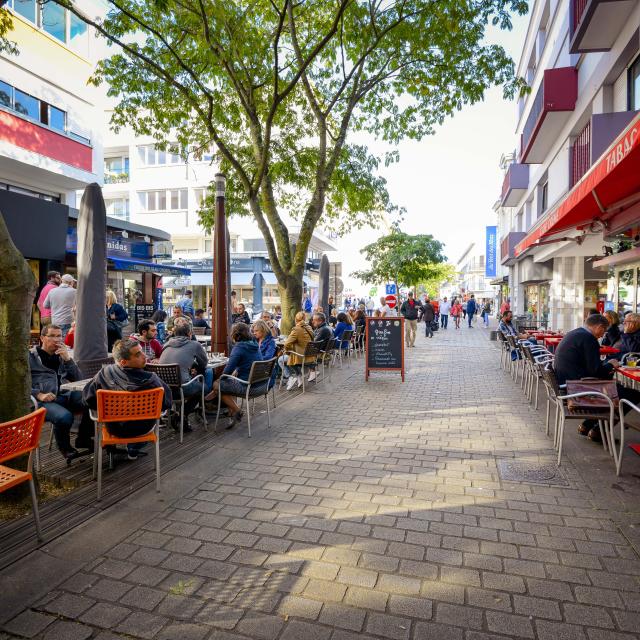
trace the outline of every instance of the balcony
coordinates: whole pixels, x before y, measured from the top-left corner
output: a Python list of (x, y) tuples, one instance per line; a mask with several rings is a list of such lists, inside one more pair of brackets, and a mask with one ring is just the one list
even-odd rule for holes
[(620, 33), (629, 15), (636, 4), (636, 0), (570, 0), (570, 25), (571, 31), (570, 50), (572, 54), (609, 51)]
[(532, 103), (531, 109), (522, 131), (520, 161), (524, 164), (540, 164), (544, 161), (558, 137), (570, 114), (574, 109), (577, 98), (578, 80), (577, 70), (572, 66), (545, 70), (541, 85)]
[(522, 196), (526, 193), (529, 183), (529, 166), (525, 164), (512, 163), (507, 170), (503, 181), (501, 197), (501, 206), (516, 206)]
[(107, 172), (105, 169), (104, 180), (105, 184), (115, 184), (128, 183), (130, 178), (129, 173), (127, 172), (119, 173)]
[(634, 111), (627, 112), (621, 112), (598, 114), (594, 114), (583, 129), (575, 139), (571, 149), (570, 165), (571, 188), (584, 176), (591, 167), (603, 154), (627, 125), (631, 122), (638, 112)]
[(525, 237), (526, 233), (524, 232), (509, 232), (506, 236), (501, 239), (501, 264), (504, 265), (512, 264), (515, 259), (515, 246)]
[(77, 169), (92, 173), (93, 149), (89, 143), (80, 141), (64, 133), (60, 133), (45, 125), (37, 123), (4, 110), (0, 110), (0, 139), (18, 147), (65, 164)]

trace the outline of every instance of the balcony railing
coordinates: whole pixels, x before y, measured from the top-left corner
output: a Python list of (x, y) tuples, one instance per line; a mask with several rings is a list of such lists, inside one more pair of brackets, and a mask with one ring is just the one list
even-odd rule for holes
[(636, 0), (571, 0), (570, 7), (570, 53), (574, 54), (581, 53), (609, 51), (618, 37), (636, 3)]
[(545, 70), (541, 84), (536, 94), (522, 132), (520, 162), (528, 164), (534, 164), (543, 162), (552, 145), (556, 142), (570, 112), (574, 110), (577, 97), (577, 70), (573, 67), (564, 67)]
[(578, 135), (574, 141), (571, 151), (571, 188), (575, 185), (589, 169), (591, 165), (591, 121), (589, 121), (584, 128)]
[(118, 173), (109, 173), (105, 172), (104, 176), (104, 180), (105, 184), (112, 184), (125, 183), (129, 182), (130, 177), (128, 172)]

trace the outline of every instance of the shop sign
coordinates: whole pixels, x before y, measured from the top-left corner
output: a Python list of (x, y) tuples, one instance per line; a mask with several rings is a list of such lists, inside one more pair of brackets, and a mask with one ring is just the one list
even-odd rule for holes
[(485, 277), (496, 277), (496, 268), (497, 230), (497, 226), (486, 226), (486, 241), (485, 264)]
[[(106, 238), (107, 257), (112, 258), (127, 258), (147, 260), (151, 257), (151, 244), (142, 240), (132, 239), (122, 237), (119, 233), (108, 232)], [(78, 245), (77, 228), (74, 226), (67, 228), (66, 251), (76, 253)]]
[(230, 266), (232, 271), (241, 272), (239, 271), (249, 272), (254, 271), (253, 266), (253, 262), (252, 258), (230, 258)]

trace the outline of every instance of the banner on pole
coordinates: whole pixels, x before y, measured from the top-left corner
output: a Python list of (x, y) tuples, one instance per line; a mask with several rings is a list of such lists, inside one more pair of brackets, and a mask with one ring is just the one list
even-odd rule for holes
[(497, 226), (486, 226), (486, 243), (485, 266), (485, 277), (496, 277), (496, 268), (497, 258), (496, 254), (497, 246)]

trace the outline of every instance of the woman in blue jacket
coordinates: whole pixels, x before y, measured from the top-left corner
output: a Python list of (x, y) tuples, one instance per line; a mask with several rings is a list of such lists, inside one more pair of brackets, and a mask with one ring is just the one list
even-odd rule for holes
[(239, 380), (229, 379), (215, 380), (211, 394), (206, 396), (205, 400), (210, 401), (216, 400), (219, 392), (222, 401), (229, 409), (230, 420), (226, 428), (231, 429), (242, 419), (243, 413), (235, 402), (235, 398), (242, 397), (246, 394), (247, 384), (248, 379), (253, 362), (263, 360), (258, 344), (253, 338), (248, 324), (240, 322), (233, 325), (231, 331), (231, 339), (234, 344), (227, 364), (223, 370), (223, 374), (229, 374), (241, 379)]
[(349, 340), (341, 340), (343, 333), (348, 330), (354, 330), (354, 327), (348, 314), (341, 312), (337, 316), (337, 323), (334, 332), (334, 336), (336, 340), (336, 347), (346, 350), (349, 346)]
[(128, 316), (126, 311), (123, 306), (118, 303), (114, 292), (109, 289), (106, 293), (106, 317), (108, 345), (108, 351), (111, 352), (113, 344), (118, 340), (122, 339), (122, 330), (128, 321)]
[[(271, 329), (265, 321), (261, 320), (256, 320), (252, 326), (252, 332), (258, 342), (259, 350), (263, 360), (269, 360), (275, 357), (277, 348), (277, 346), (272, 334)], [(272, 375), (269, 384), (270, 388), (274, 384), (276, 375), (276, 368), (274, 367)]]

